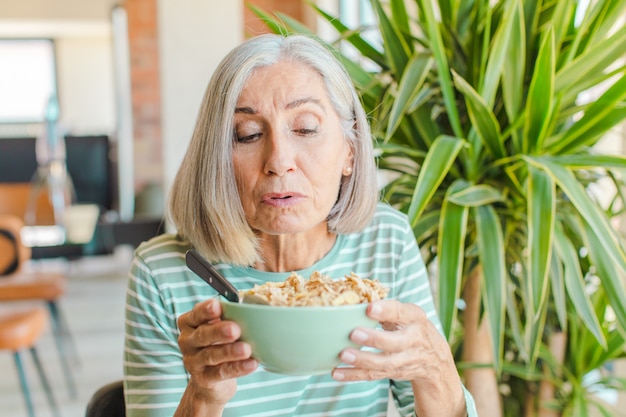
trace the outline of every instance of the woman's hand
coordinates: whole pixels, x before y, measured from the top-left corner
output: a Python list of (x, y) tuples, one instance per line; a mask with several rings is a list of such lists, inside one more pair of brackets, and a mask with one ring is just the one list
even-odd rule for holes
[(466, 416), (466, 410), (463, 389), (449, 346), (446, 341), (426, 316), (425, 312), (418, 306), (393, 300), (385, 300), (370, 304), (366, 312), (370, 317), (379, 321), (385, 331), (357, 327), (351, 334), (351, 340), (357, 344), (374, 348), (381, 352), (363, 351), (351, 348), (345, 349), (340, 356), (342, 362), (352, 366), (348, 368), (336, 368), (333, 372), (333, 378), (343, 381), (372, 380), (385, 378), (411, 381), (415, 397), (416, 415), (421, 416)]
[[(237, 324), (231, 321), (222, 321), (220, 317), (222, 312), (218, 299), (210, 299), (206, 301), (196, 304), (192, 310), (180, 316), (178, 320), (178, 325), (180, 332), (178, 343), (183, 356), (183, 364), (191, 376), (187, 389), (183, 398), (188, 411), (197, 410), (203, 405), (208, 406), (214, 411), (217, 407), (221, 411), (226, 403), (233, 397), (236, 391), (236, 378), (253, 372), (258, 366), (257, 360), (251, 359), (251, 348), (249, 344), (238, 340), (241, 334), (241, 329)], [(186, 415), (196, 414), (192, 412)]]

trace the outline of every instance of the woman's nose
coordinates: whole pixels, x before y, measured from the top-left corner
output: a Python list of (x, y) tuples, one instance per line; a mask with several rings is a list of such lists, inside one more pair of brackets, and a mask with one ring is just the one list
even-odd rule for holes
[(264, 153), (265, 162), (264, 167), (264, 172), (268, 175), (275, 175), (282, 176), (289, 172), (292, 172), (296, 170), (296, 151), (293, 145), (289, 139), (289, 135), (280, 131), (273, 130), (268, 136), (268, 140), (265, 142)]

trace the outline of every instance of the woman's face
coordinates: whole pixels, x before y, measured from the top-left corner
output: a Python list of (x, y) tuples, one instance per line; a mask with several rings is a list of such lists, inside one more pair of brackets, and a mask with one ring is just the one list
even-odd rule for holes
[(339, 118), (331, 104), (323, 80), (319, 74), (304, 64), (288, 61), (282, 61), (274, 65), (256, 70), (249, 79), (239, 98), (235, 115), (236, 142), (232, 153), (239, 194), (247, 220), (251, 227), (259, 233), (272, 235), (300, 233), (314, 230), (326, 232), (326, 218), (338, 197), (340, 181), (352, 166), (352, 155), (347, 141), (344, 137)]

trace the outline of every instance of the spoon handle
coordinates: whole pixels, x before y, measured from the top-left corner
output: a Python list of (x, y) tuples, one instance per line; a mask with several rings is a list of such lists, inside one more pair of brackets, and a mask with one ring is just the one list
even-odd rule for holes
[(237, 303), (239, 302), (239, 297), (237, 289), (205, 259), (194, 249), (191, 249), (186, 252), (186, 263), (189, 268), (229, 301)]

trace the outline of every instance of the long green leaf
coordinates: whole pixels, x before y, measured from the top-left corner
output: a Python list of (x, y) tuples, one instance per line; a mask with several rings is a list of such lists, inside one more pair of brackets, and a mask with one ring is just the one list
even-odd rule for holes
[(559, 258), (563, 261), (565, 285), (570, 300), (575, 308), (576, 314), (580, 317), (587, 328), (602, 346), (606, 346), (606, 341), (600, 326), (599, 320), (595, 313), (590, 299), (585, 289), (584, 277), (581, 271), (577, 252), (570, 239), (566, 236), (560, 223), (557, 223), (555, 229), (555, 247)]
[(565, 193), (571, 202), (577, 209), (581, 216), (590, 226), (601, 243), (606, 255), (610, 256), (617, 264), (621, 270), (626, 271), (626, 256), (612, 227), (609, 225), (608, 220), (604, 214), (590, 198), (581, 184), (566, 168), (551, 162), (546, 158), (533, 158), (526, 156), (525, 159), (531, 163), (537, 165), (554, 177), (558, 185)]
[(441, 87), (441, 91), (451, 127), (454, 135), (461, 138), (464, 137), (458, 109), (456, 103), (455, 95), (450, 76), (450, 69), (446, 55), (446, 47), (444, 46), (438, 21), (437, 21), (431, 0), (417, 0), (418, 5), (424, 13), (424, 21), (426, 25), (426, 31), (431, 42), (430, 47), (437, 65), (437, 75), (439, 83)]
[(404, 115), (408, 113), (408, 109), (411, 105), (415, 96), (419, 94), (423, 86), (429, 71), (432, 67), (433, 63), (432, 57), (422, 53), (417, 53), (412, 56), (400, 81), (394, 102), (390, 111), (385, 140), (386, 142), (394, 134), (399, 125), (403, 120)]
[[(507, 51), (509, 50), (513, 33), (517, 28), (515, 27), (517, 10), (518, 12), (517, 0), (505, 3), (503, 15), (490, 46), (489, 56), (481, 85), (479, 90), (482, 97), (489, 107), (493, 107), (495, 97), (499, 87), (499, 82), (501, 78), (505, 61), (508, 55)], [(512, 49), (519, 48), (519, 45), (514, 44)]]
[(361, 55), (370, 59), (375, 63), (380, 66), (382, 70), (387, 70), (389, 67), (388, 63), (385, 58), (384, 54), (374, 47), (361, 36), (359, 31), (352, 30), (343, 24), (341, 20), (331, 15), (313, 3), (312, 6), (317, 12), (321, 16), (337, 30), (337, 32), (341, 34), (343, 38), (356, 48)]
[(587, 223), (584, 223), (585, 236), (589, 255), (594, 265), (613, 310), (622, 330), (626, 332), (626, 293), (624, 289), (624, 275), (626, 270), (618, 266), (611, 257), (607, 257), (605, 253), (606, 249), (600, 240), (596, 230), (592, 230), (591, 226)]
[(429, 211), (421, 216), (416, 224), (413, 229), (415, 236), (421, 237), (433, 234), (437, 229), (439, 222), (440, 213), (437, 211)]
[(550, 124), (551, 115), (553, 111), (554, 103), (554, 83), (555, 61), (554, 44), (555, 40), (553, 31), (550, 28), (542, 40), (529, 89), (526, 105), (526, 122), (524, 128), (524, 135), (525, 149), (529, 152), (534, 153), (534, 151), (541, 148), (546, 133), (546, 129)]
[(399, 32), (394, 23), (385, 12), (382, 7), (379, 0), (372, 0), (372, 6), (378, 18), (379, 26), (384, 42), (384, 50), (391, 65), (392, 71), (399, 80), (403, 74), (411, 55), (411, 48), (406, 42), (402, 34)]
[[(561, 258), (556, 247), (553, 251), (553, 256), (551, 257), (550, 280), (549, 278), (552, 297), (554, 304), (554, 308), (559, 324), (561, 330), (567, 332), (568, 327), (567, 314), (567, 298), (565, 290), (564, 265), (564, 262)], [(555, 232), (555, 244), (558, 237)]]
[(551, 18), (551, 24), (550, 28), (554, 35), (554, 44), (556, 49), (561, 49), (563, 42), (572, 42), (567, 35), (568, 26), (572, 20), (573, 14), (575, 10), (571, 1), (557, 1), (553, 3), (554, 7)]
[(621, 74), (619, 79), (604, 92), (600, 98), (593, 102), (585, 112), (582, 118), (574, 123), (572, 127), (567, 130), (563, 136), (553, 147), (553, 151), (556, 153), (572, 152), (581, 147), (587, 145), (590, 139), (586, 136), (589, 131), (597, 126), (607, 126), (605, 119), (607, 116), (612, 114), (613, 109), (623, 106), (626, 99), (626, 74)]
[(428, 153), (421, 168), (417, 181), (408, 212), (408, 216), (413, 226), (449, 171), (458, 154), (466, 142), (461, 139), (449, 136), (442, 135), (435, 140)]
[(493, 351), (496, 370), (500, 371), (503, 349), (504, 327), (504, 316), (506, 293), (505, 283), (508, 279), (505, 263), (504, 242), (500, 221), (497, 214), (492, 206), (481, 206), (473, 209), (476, 222), (479, 257), (483, 271), (484, 281), (482, 286), (484, 303), (489, 320), (489, 325), (493, 346)]
[(404, 34), (404, 35), (408, 42), (410, 39), (410, 19), (407, 13), (406, 9), (405, 0), (390, 0), (390, 6), (392, 19), (395, 23), (400, 33)]
[(506, 58), (504, 62), (502, 77), (502, 97), (507, 116), (511, 120), (516, 120), (518, 117), (523, 104), (523, 98), (524, 76), (526, 65), (526, 36), (523, 18), (523, 6), (521, 1), (515, 1), (515, 6), (518, 10), (512, 16), (513, 21), (511, 29), (510, 44), (516, 46), (506, 49)]
[[(442, 324), (445, 337), (450, 340), (453, 325), (456, 318), (456, 302), (459, 298), (463, 273), (463, 266), (468, 216), (468, 208), (454, 204), (445, 198), (441, 210), (438, 244), (438, 268), (439, 278), (438, 282), (439, 304), (439, 316)], [(447, 196), (463, 189), (469, 185), (463, 181), (457, 181), (448, 188)]]
[(585, 79), (603, 71), (622, 57), (626, 48), (626, 26), (621, 26), (613, 35), (602, 40), (589, 47), (584, 53), (580, 55), (568, 65), (562, 68), (556, 75), (555, 93), (560, 94), (566, 91), (571, 90), (577, 93), (581, 91), (577, 86)]
[(455, 191), (446, 198), (451, 202), (458, 205), (469, 207), (473, 207), (491, 204), (498, 202), (504, 202), (505, 198), (500, 191), (486, 184), (480, 184), (471, 186), (459, 191)]
[(529, 165), (529, 179), (527, 204), (528, 218), (527, 222), (528, 226), (529, 258), (527, 286), (529, 284), (527, 304), (529, 311), (527, 319), (531, 322), (538, 319), (538, 315), (547, 296), (548, 284), (547, 278), (550, 264), (551, 252), (553, 245), (553, 236), (556, 205), (556, 194), (555, 185), (551, 177), (541, 170)]
[(516, 302), (515, 295), (515, 286), (511, 284), (506, 286), (506, 294), (507, 298), (505, 307), (508, 318), (508, 324), (510, 327), (510, 332), (516, 347), (519, 349), (520, 356), (525, 361), (530, 361), (530, 355), (526, 348), (520, 316), (519, 313), (521, 309)]
[(570, 154), (555, 156), (550, 159), (557, 164), (570, 168), (581, 169), (590, 169), (603, 168), (607, 169), (614, 168), (622, 169), (626, 168), (626, 157), (618, 155), (598, 155), (583, 153), (585, 154)]
[(473, 125), (479, 136), (495, 158), (500, 158), (504, 156), (504, 151), (499, 124), (494, 114), (480, 95), (459, 75), (455, 72), (453, 72), (454, 81), (458, 89), (464, 96), (468, 109), (468, 113)]

